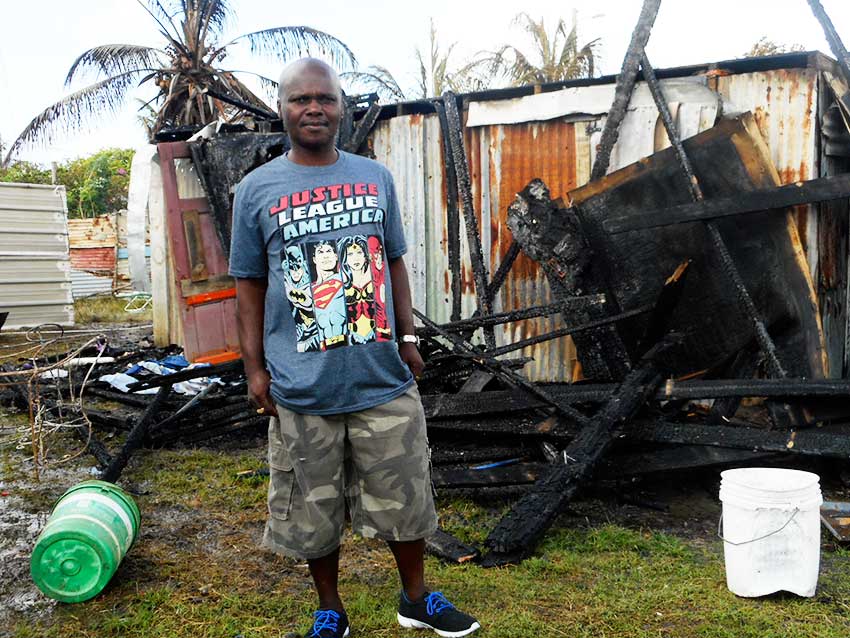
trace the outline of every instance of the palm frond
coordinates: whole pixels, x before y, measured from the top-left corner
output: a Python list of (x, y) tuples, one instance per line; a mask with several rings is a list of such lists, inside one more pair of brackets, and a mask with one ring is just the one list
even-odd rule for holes
[(251, 52), (270, 56), (285, 61), (311, 54), (314, 50), (328, 55), (333, 65), (339, 68), (353, 67), (356, 63), (356, 57), (345, 44), (330, 34), (305, 26), (286, 26), (272, 28), (245, 34), (236, 38), (222, 48), (246, 39), (250, 46)]
[(16, 152), (35, 143), (51, 141), (57, 133), (66, 134), (70, 131), (78, 131), (83, 128), (89, 118), (99, 118), (104, 113), (113, 114), (120, 110), (129, 89), (135, 85), (135, 81), (141, 74), (142, 70), (133, 70), (107, 78), (73, 93), (47, 108), (34, 118), (12, 144), (4, 161), (4, 166)]
[(344, 80), (351, 80), (355, 82), (360, 82), (370, 89), (391, 99), (402, 100), (406, 99), (404, 92), (391, 72), (384, 67), (375, 65), (369, 67), (367, 71), (351, 71), (340, 74), (340, 78)]
[(263, 91), (271, 104), (275, 103), (277, 98), (279, 86), (278, 82), (265, 76), (254, 72), (241, 70), (229, 70), (225, 73), (243, 75), (250, 75), (257, 79)]
[(207, 35), (211, 35), (214, 38), (221, 35), (227, 25), (232, 14), (232, 9), (226, 0), (199, 0), (202, 5), (201, 10), (202, 19), (199, 21), (197, 35), (198, 42), (202, 43), (206, 41)]
[(111, 76), (130, 71), (161, 66), (164, 62), (163, 58), (166, 54), (162, 50), (150, 47), (126, 44), (108, 44), (92, 48), (80, 55), (74, 62), (69, 70), (65, 80), (65, 86), (69, 88), (76, 75), (92, 71), (100, 75)]
[(179, 32), (171, 16), (158, 0), (146, 0), (146, 3), (141, 0), (137, 0), (138, 4), (156, 21), (160, 28), (160, 32), (176, 50), (187, 53), (185, 45), (181, 42)]

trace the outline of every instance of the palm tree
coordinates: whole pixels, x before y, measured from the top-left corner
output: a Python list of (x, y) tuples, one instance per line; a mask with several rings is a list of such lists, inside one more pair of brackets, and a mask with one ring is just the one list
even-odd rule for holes
[(228, 40), (221, 37), (234, 11), (227, 0), (136, 0), (157, 25), (164, 42), (162, 48), (125, 44), (107, 44), (92, 48), (80, 55), (72, 65), (64, 82), (69, 89), (81, 75), (94, 74), (97, 81), (71, 93), (36, 116), (9, 148), (4, 164), (19, 150), (38, 141), (50, 141), (56, 134), (79, 130), (91, 118), (120, 110), (130, 90), (137, 86), (152, 84), (158, 91), (150, 103), (157, 109), (151, 132), (184, 125), (202, 125), (221, 117), (229, 120), (240, 111), (217, 96), (223, 96), (265, 111), (274, 111), (237, 78), (241, 75), (254, 75), (266, 90), (277, 88), (276, 82), (264, 76), (221, 66), (230, 46), (247, 43), (252, 53), (269, 55), (281, 60), (304, 55), (314, 49), (329, 56), (334, 65), (342, 67), (354, 64), (354, 56), (345, 44), (329, 34), (304, 26), (281, 26), (245, 34)]
[(528, 55), (514, 45), (506, 44), (482, 57), (479, 62), (489, 74), (504, 76), (510, 85), (515, 86), (546, 83), (593, 76), (595, 71), (595, 55), (599, 42), (599, 38), (578, 47), (577, 12), (573, 11), (572, 26), (568, 32), (564, 19), (560, 19), (551, 37), (547, 32), (542, 18), (537, 22), (526, 13), (520, 13), (514, 20), (514, 24), (520, 24), (531, 36), (534, 54)]
[(486, 80), (475, 73), (477, 68), (475, 64), (468, 64), (456, 69), (452, 68), (450, 57), (456, 43), (453, 43), (443, 50), (438, 40), (437, 30), (432, 17), (430, 24), (429, 41), (430, 47), (427, 58), (417, 46), (415, 51), (418, 67), (418, 75), (415, 88), (405, 91), (390, 71), (384, 67), (376, 65), (368, 67), (367, 71), (355, 71), (342, 74), (343, 79), (359, 82), (378, 93), (383, 97), (393, 100), (424, 99), (440, 95), (448, 90), (460, 93), (486, 88)]

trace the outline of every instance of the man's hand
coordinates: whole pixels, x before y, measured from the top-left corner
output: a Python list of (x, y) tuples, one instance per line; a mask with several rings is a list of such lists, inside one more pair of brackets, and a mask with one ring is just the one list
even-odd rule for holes
[(270, 385), (270, 374), (264, 369), (247, 376), (248, 388), (248, 399), (250, 404), (257, 409), (258, 414), (260, 414), (277, 417), (276, 408), (269, 391)]
[(418, 349), (414, 343), (401, 343), (399, 346), (399, 353), (402, 360), (409, 368), (416, 379), (418, 379), (422, 373), (425, 367), (424, 362)]

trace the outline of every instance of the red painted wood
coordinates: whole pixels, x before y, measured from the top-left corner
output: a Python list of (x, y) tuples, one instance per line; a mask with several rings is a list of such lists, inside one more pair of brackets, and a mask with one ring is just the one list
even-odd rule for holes
[[(191, 273), (182, 216), (183, 211), (194, 210), (199, 212), (201, 239), (204, 248), (207, 269), (210, 276), (227, 274), (228, 264), (209, 214), (210, 206), (205, 198), (179, 198), (174, 159), (191, 158), (188, 145), (183, 142), (158, 144), (163, 177), (163, 185), (166, 205), (168, 238), (174, 269), (175, 290), (181, 291), (181, 280), (190, 279)], [(191, 361), (212, 357), (237, 358), (239, 350), (236, 323), (236, 302), (231, 291), (219, 291), (215, 293), (179, 298), (182, 322), (184, 356)]]

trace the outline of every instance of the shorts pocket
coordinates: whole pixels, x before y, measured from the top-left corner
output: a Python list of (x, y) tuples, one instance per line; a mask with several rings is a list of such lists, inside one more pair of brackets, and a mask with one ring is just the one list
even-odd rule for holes
[(291, 514), (293, 495), (295, 484), (294, 470), (290, 466), (289, 470), (285, 470), (272, 467), (270, 470), (270, 483), (268, 495), (268, 508), (270, 516), (279, 520), (288, 520)]

